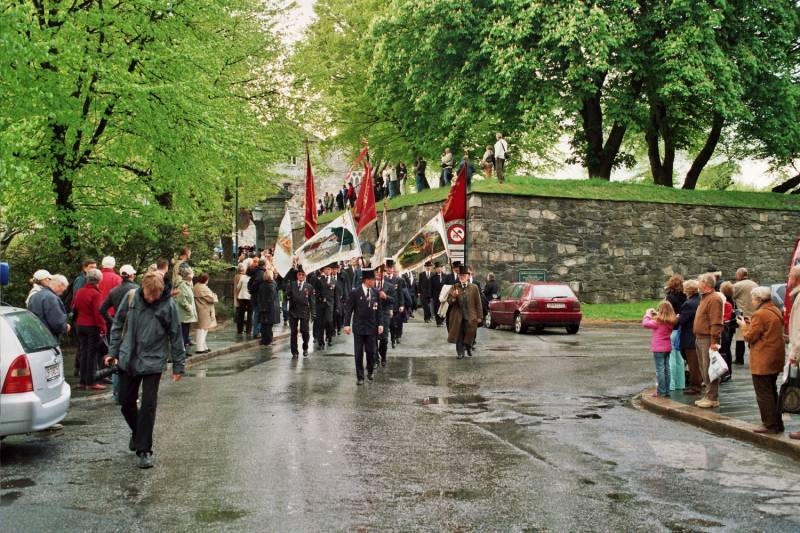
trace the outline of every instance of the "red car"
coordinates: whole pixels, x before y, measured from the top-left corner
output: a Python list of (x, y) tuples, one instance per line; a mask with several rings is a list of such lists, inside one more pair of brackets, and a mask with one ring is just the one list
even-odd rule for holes
[(505, 289), (498, 300), (490, 301), (487, 327), (492, 328), (503, 325), (511, 325), (517, 333), (523, 333), (530, 327), (539, 332), (546, 327), (565, 327), (568, 334), (577, 334), (582, 317), (580, 302), (569, 286), (563, 283), (545, 282), (521, 282), (513, 284)]

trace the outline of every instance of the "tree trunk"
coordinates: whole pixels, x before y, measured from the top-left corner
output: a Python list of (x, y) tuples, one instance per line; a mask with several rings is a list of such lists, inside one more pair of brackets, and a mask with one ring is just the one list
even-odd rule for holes
[(56, 195), (55, 201), (61, 227), (63, 232), (60, 243), (66, 253), (72, 254), (72, 234), (75, 229), (74, 213), (75, 209), (72, 197), (73, 186), (66, 162), (65, 145), (66, 127), (58, 124), (51, 125), (53, 134), (52, 148), (55, 152), (55, 166), (52, 172), (51, 179)]
[(691, 190), (695, 189), (698, 180), (701, 172), (713, 155), (720, 138), (722, 129), (724, 125), (724, 119), (721, 114), (715, 112), (713, 118), (712, 127), (710, 131), (705, 145), (696, 157), (684, 180), (683, 189)]
[[(616, 123), (612, 127), (607, 139), (604, 144), (603, 135), (603, 114), (601, 102), (602, 94), (602, 86), (605, 78), (604, 74), (596, 82), (597, 91), (592, 95), (584, 99), (580, 113), (583, 125), (583, 134), (586, 142), (585, 159), (584, 163), (591, 178), (597, 178), (609, 181), (627, 129), (626, 126)], [(638, 92), (638, 88), (634, 86), (633, 90)]]
[[(794, 189), (800, 185), (800, 174), (795, 176), (772, 188), (771, 191), (777, 193), (785, 193), (790, 191)], [(793, 191), (793, 193), (798, 193), (798, 191)]]

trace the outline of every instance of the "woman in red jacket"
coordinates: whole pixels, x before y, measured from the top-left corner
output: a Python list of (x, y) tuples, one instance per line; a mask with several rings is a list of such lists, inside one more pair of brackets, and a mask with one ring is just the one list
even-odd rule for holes
[(73, 309), (77, 316), (76, 320), (77, 332), (79, 343), (80, 369), (80, 379), (79, 390), (106, 390), (104, 385), (94, 383), (94, 376), (97, 365), (98, 358), (103, 356), (103, 339), (106, 334), (106, 323), (99, 311), (103, 298), (98, 285), (102, 279), (101, 270), (93, 269), (86, 273), (86, 284), (78, 290), (73, 300)]

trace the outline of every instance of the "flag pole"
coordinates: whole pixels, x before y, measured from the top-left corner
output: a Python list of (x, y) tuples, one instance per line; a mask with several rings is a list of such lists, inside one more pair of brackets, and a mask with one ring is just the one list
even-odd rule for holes
[[(464, 247), (464, 259), (463, 264), (468, 266), (468, 241), (470, 233), (468, 225), (469, 215), (469, 210), (468, 199), (469, 191), (466, 183), (464, 184), (465, 196), (465, 213), (464, 226), (465, 230)], [(467, 180), (468, 166), (469, 163), (468, 158), (468, 153), (465, 149), (463, 162), (464, 166), (464, 179)]]

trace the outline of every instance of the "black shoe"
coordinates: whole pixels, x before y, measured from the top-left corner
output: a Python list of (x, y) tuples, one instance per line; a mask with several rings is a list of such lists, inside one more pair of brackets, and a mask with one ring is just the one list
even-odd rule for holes
[(309, 356), (309, 352), (308, 351), (304, 351), (303, 353), (303, 357), (307, 357)]
[(144, 452), (138, 455), (138, 464), (137, 466), (141, 469), (146, 469), (151, 468), (154, 466), (151, 452)]
[(369, 373), (367, 377), (369, 379), (367, 380), (373, 381), (373, 373)]
[(292, 353), (292, 359), (297, 359), (299, 355), (298, 353)]
[(401, 342), (401, 337), (399, 337), (396, 339), (396, 343), (399, 345)]
[(464, 354), (462, 353), (458, 353), (457, 355), (457, 359), (462, 359), (464, 358)]
[(382, 367), (386, 367), (387, 363), (386, 359), (382, 360), (380, 364)]
[(472, 354), (471, 350), (467, 350), (466, 354), (468, 357), (472, 357)]
[(725, 383), (731, 380), (732, 378), (732, 374), (730, 373), (728, 373), (721, 378), (721, 383)]
[(392, 349), (395, 349), (395, 340), (393, 340), (392, 339), (391, 344)]
[(131, 436), (129, 442), (129, 450), (132, 451), (136, 451), (135, 443), (134, 438), (135, 437)]
[(332, 348), (332, 341), (329, 341), (327, 346), (330, 348), (331, 346)]
[(362, 386), (360, 385), (364, 385), (364, 379), (357, 379), (357, 385)]

